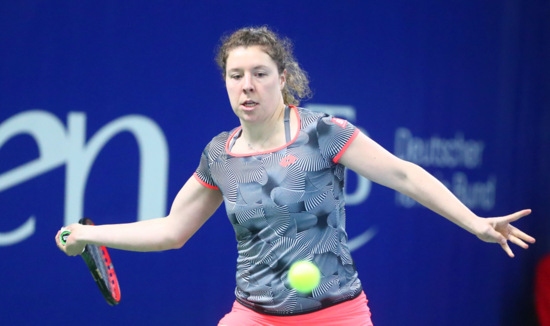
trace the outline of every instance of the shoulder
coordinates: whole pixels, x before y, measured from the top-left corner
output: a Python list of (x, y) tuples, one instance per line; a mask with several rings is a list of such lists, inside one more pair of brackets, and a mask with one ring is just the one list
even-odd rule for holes
[(215, 136), (211, 139), (210, 143), (217, 143), (222, 142), (222, 143), (227, 141), (227, 140), (230, 136), (230, 134), (234, 132), (237, 128), (235, 128), (230, 131), (224, 131)]
[(229, 131), (224, 131), (213, 137), (210, 141), (206, 146), (204, 150), (204, 154), (211, 156), (213, 155), (216, 156), (225, 151), (225, 148), (230, 136), (238, 129), (237, 127)]
[(304, 108), (297, 108), (300, 117), (302, 128), (307, 128), (307, 126), (314, 126), (321, 129), (330, 128), (334, 126), (340, 127), (342, 129), (351, 128), (355, 127), (345, 119), (338, 118), (332, 115), (322, 112), (314, 111)]
[(297, 111), (299, 115), (302, 125), (309, 125), (309, 124), (318, 122), (321, 119), (328, 116), (326, 113), (315, 111), (310, 110), (310, 109), (300, 107), (296, 107)]

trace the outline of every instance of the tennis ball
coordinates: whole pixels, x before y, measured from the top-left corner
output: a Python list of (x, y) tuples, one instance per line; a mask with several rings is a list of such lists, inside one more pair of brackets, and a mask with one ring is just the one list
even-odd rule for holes
[(299, 261), (292, 264), (288, 273), (288, 279), (291, 286), (293, 288), (297, 291), (303, 293), (309, 293), (315, 288), (319, 285), (321, 276), (320, 272), (316, 265), (311, 262), (307, 261)]

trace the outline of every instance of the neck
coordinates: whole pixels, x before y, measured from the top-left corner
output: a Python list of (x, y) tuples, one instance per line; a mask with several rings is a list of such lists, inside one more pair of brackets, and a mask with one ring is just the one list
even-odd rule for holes
[(252, 150), (258, 151), (269, 148), (277, 144), (280, 138), (279, 135), (284, 134), (284, 110), (285, 106), (283, 105), (281, 109), (275, 111), (273, 115), (263, 123), (242, 123), (242, 139), (246, 142), (248, 147)]

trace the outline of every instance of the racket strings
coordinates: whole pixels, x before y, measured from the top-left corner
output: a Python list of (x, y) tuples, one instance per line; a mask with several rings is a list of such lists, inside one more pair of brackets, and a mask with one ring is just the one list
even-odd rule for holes
[(112, 287), (112, 271), (110, 273), (107, 271), (112, 269), (102, 250), (96, 246), (92, 246), (90, 251), (94, 260), (96, 263), (98, 271), (105, 285), (106, 285), (110, 291)]

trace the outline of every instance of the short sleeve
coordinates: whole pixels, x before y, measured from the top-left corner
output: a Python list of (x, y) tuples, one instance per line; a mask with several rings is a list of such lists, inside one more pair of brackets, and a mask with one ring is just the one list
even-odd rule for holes
[(321, 153), (325, 158), (337, 163), (341, 157), (353, 140), (359, 133), (359, 129), (351, 123), (349, 121), (331, 116), (325, 116), (318, 120), (317, 128), (317, 132), (319, 139), (319, 145)]
[(195, 178), (204, 186), (213, 189), (220, 189), (216, 185), (212, 177), (210, 169), (209, 158), (209, 151), (211, 143), (209, 143), (205, 148), (202, 153), (199, 165), (194, 174)]

